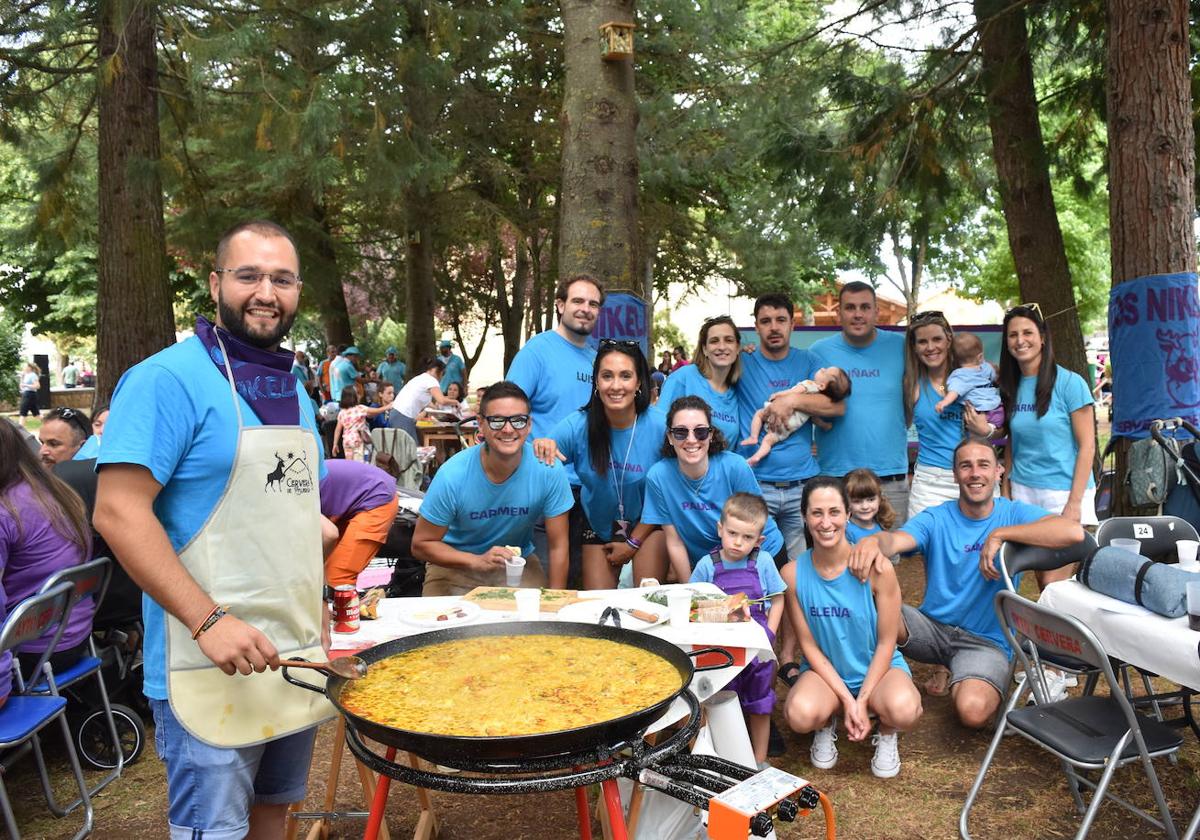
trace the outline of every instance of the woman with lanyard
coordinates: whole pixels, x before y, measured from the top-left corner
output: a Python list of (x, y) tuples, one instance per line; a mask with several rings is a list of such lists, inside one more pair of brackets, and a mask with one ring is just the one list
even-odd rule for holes
[(631, 561), (640, 556), (666, 559), (663, 533), (654, 526), (641, 522), (645, 479), (650, 468), (661, 459), (661, 445), (665, 432), (665, 418), (660, 410), (650, 406), (650, 370), (638, 342), (602, 340), (592, 370), (593, 391), (588, 404), (559, 421), (549, 438), (535, 440), (534, 449), (539, 459), (550, 464), (556, 457), (573, 465), (581, 483), (583, 508), (589, 522), (583, 530), (583, 584), (585, 589), (611, 589), (632, 582)]
[(945, 395), (947, 377), (958, 365), (952, 346), (953, 330), (941, 311), (927, 311), (915, 314), (910, 320), (905, 336), (905, 368), (903, 384), (906, 423), (916, 427), (919, 446), (909, 497), (908, 519), (912, 518), (926, 508), (958, 499), (959, 493), (951, 464), (953, 451), (962, 438), (964, 426), (972, 435), (988, 438), (997, 432), (984, 415), (958, 400), (939, 414), (934, 407)]
[[(1050, 337), (1038, 303), (1017, 305), (1005, 314), (998, 383), (1008, 423), (1010, 444), (1006, 452), (1005, 474), (1011, 499), (1032, 504), (1085, 525), (1096, 525), (1092, 466), (1096, 450), (1093, 397), (1083, 377), (1056, 364)], [(1054, 572), (1037, 574), (1040, 586), (1070, 576), (1074, 570), (1069, 566)]]
[(726, 315), (709, 318), (702, 325), (692, 360), (694, 364), (681, 367), (669, 376), (661, 388), (659, 400), (664, 410), (681, 396), (698, 396), (710, 406), (713, 424), (722, 432), (727, 448), (733, 447), (739, 439), (739, 410), (735, 387), (741, 375), (740, 335), (732, 319)]
[[(675, 399), (667, 413), (667, 436), (662, 450), (663, 460), (653, 466), (647, 476), (642, 522), (663, 527), (668, 558), (638, 557), (634, 565), (635, 582), (649, 576), (663, 580), (669, 567), (674, 579), (686, 583), (696, 562), (721, 544), (717, 527), (724, 503), (735, 492), (746, 492), (761, 496), (761, 489), (751, 469), (740, 455), (726, 451), (726, 441), (721, 431), (712, 424), (711, 410), (704, 400), (694, 395)], [(781, 560), (785, 553), (782, 535), (773, 519), (767, 519), (761, 553)]]

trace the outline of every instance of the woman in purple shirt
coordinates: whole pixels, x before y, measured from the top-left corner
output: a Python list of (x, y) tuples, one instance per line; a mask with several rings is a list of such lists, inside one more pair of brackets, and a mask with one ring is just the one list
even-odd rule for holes
[[(62, 569), (78, 565), (90, 558), (91, 534), (82, 500), (64, 483), (43, 467), (22, 439), (16, 425), (0, 419), (0, 622), (23, 600), (34, 594), (51, 575)], [(75, 606), (51, 663), (58, 671), (72, 664), (83, 654), (92, 622), (94, 604), (90, 597)], [(49, 639), (42, 638), (18, 647), (18, 658), (27, 675), (49, 643)], [(0, 654), (0, 704), (6, 700), (11, 688), (11, 653)]]

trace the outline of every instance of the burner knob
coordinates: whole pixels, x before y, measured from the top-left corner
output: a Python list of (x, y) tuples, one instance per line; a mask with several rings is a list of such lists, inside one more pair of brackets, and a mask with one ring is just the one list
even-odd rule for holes
[(799, 806), (793, 800), (785, 799), (778, 804), (777, 811), (777, 815), (781, 820), (789, 823), (795, 820), (799, 812)]
[(769, 814), (765, 813), (758, 813), (752, 819), (750, 825), (751, 832), (754, 836), (763, 837), (767, 836), (773, 828), (772, 820)]

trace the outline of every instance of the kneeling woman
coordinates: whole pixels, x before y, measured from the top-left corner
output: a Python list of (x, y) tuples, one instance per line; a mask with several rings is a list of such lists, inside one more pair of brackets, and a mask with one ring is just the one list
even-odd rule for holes
[(815, 732), (810, 754), (813, 766), (829, 770), (838, 760), (835, 714), (840, 710), (849, 740), (863, 741), (871, 730), (870, 713), (879, 717), (879, 732), (873, 739), (876, 749), (870, 768), (875, 776), (888, 779), (899, 773), (898, 732), (911, 730), (922, 714), (921, 699), (896, 643), (900, 622), (901, 591), (892, 567), (873, 573), (867, 582), (860, 581), (847, 569), (851, 547), (845, 536), (848, 501), (842, 480), (820, 475), (805, 483), (801, 505), (812, 547), (781, 571), (788, 588), (787, 613), (798, 635), (805, 662), (803, 672), (785, 700), (785, 717), (790, 727), (798, 733)]
[(523, 389), (507, 380), (487, 387), (479, 403), (480, 429), (484, 442), (453, 455), (438, 471), (422, 503), (412, 542), (413, 556), (428, 563), (422, 595), (462, 595), (476, 586), (504, 586), (506, 560), (518, 549), (526, 561), (521, 586), (542, 587), (547, 582), (533, 547), (533, 525), (544, 516), (548, 538), (549, 586), (559, 588), (566, 586), (568, 563), (567, 515), (574, 502), (564, 469), (558, 464), (548, 465), (538, 461), (526, 440), (530, 432), (530, 403)]

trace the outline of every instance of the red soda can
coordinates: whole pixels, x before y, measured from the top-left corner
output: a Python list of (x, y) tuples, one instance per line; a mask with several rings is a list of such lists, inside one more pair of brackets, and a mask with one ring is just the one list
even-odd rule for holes
[(353, 633), (358, 631), (360, 627), (359, 609), (360, 603), (356, 587), (350, 584), (334, 587), (333, 608), (333, 633)]

